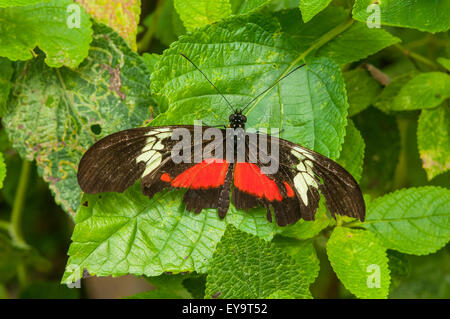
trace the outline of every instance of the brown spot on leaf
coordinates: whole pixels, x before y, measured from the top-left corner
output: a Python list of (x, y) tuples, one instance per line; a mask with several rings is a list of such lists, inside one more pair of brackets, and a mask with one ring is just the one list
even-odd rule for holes
[(219, 291), (213, 295), (212, 296), (213, 299), (217, 299), (221, 294), (221, 291)]
[(109, 89), (112, 91), (116, 92), (122, 100), (126, 100), (126, 96), (125, 93), (121, 92), (122, 82), (121, 84), (120, 70), (120, 66), (115, 67), (117, 68), (113, 68), (109, 65), (105, 65), (103, 64), (101, 65), (102, 69), (107, 69), (110, 75), (109, 85)]
[(85, 201), (82, 205), (86, 207), (88, 207), (88, 201)]

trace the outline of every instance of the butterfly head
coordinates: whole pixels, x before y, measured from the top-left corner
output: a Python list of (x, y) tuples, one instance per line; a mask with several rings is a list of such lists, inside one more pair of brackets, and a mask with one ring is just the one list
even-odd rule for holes
[(235, 112), (234, 113), (230, 115), (229, 119), (230, 125), (230, 127), (234, 129), (239, 128), (245, 128), (245, 124), (247, 120), (246, 116), (243, 113), (242, 115), (242, 110), (235, 110)]

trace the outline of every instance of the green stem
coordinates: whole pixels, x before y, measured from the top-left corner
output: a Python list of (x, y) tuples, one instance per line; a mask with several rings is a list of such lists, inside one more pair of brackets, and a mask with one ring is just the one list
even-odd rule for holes
[(393, 184), (394, 189), (399, 189), (407, 185), (408, 178), (407, 155), (408, 157), (407, 150), (407, 136), (409, 124), (409, 120), (407, 118), (403, 118), (397, 115), (397, 124), (399, 129), (401, 145), (398, 164), (397, 165), (394, 177), (394, 186)]
[(405, 48), (401, 45), (399, 44), (395, 44), (395, 47), (399, 50), (406, 56), (410, 57), (417, 61), (427, 65), (435, 69), (442, 69), (442, 67), (438, 64), (431, 60), (421, 55), (409, 50)]
[(9, 231), (11, 227), (11, 226), (10, 222), (6, 221), (0, 220), (0, 229), (6, 230)]
[(25, 287), (27, 284), (27, 274), (25, 265), (22, 261), (17, 267), (17, 276), (19, 284), (21, 287)]
[(18, 187), (15, 195), (11, 217), (10, 233), (13, 240), (16, 244), (23, 247), (28, 247), (24, 239), (21, 228), (22, 217), (24, 204), (26, 196), (26, 192), (28, 184), (31, 168), (31, 162), (24, 160), (22, 166)]
[(148, 49), (150, 46), (154, 33), (156, 30), (159, 17), (163, 7), (164, 1), (165, 0), (158, 0), (154, 14), (152, 22), (148, 28), (147, 29), (144, 35), (141, 40), (137, 43), (138, 51), (138, 52), (142, 52)]

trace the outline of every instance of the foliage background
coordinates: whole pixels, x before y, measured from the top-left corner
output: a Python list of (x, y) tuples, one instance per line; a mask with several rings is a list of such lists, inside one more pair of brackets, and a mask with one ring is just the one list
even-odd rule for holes
[[(143, 298), (450, 298), (449, 240), (450, 236), (450, 152), (449, 0), (434, 1), (416, 0), (379, 2), (382, 28), (368, 28), (366, 22), (372, 13), (366, 9), (377, 1), (363, 0), (201, 0), (197, 1), (177, 0), (138, 1), (79, 0), (75, 8), (72, 0), (0, 0), (0, 213), (0, 297), (45, 298), (97, 297), (93, 290), (109, 287), (89, 283), (104, 276), (127, 278), (127, 273), (141, 278), (140, 288), (126, 290), (124, 280), (119, 286), (120, 296)], [(243, 104), (304, 60), (308, 65), (279, 84), (248, 111), (249, 126), (284, 128), (282, 137), (315, 150), (340, 162), (360, 183), (368, 206), (366, 222), (339, 217), (334, 221), (322, 202), (314, 222), (301, 221), (283, 229), (267, 222), (264, 211), (256, 209), (247, 214), (232, 208), (223, 222), (212, 209), (197, 215), (184, 211), (180, 191), (159, 193), (152, 201), (141, 195), (138, 184), (123, 194), (83, 195), (76, 182), (76, 167), (83, 152), (99, 138), (122, 129), (145, 125), (190, 124), (200, 118), (210, 125), (226, 123), (229, 113), (220, 97), (193, 67), (178, 55), (181, 51), (196, 62), (237, 107)], [(380, 265), (380, 288), (367, 288), (368, 265)], [(71, 289), (63, 285), (91, 275), (99, 276), (82, 279), (81, 289)]]

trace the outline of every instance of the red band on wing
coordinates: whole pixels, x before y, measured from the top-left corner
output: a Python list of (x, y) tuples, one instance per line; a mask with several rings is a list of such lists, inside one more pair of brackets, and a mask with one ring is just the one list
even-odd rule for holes
[(189, 168), (173, 179), (171, 183), (172, 187), (196, 189), (216, 188), (224, 184), (226, 174), (228, 169), (229, 163), (221, 159), (215, 159), (211, 158), (206, 160)]
[(295, 194), (290, 185), (285, 181), (284, 183), (286, 190), (287, 196), (290, 197), (294, 197), (295, 195)]
[(166, 182), (170, 182), (171, 180), (171, 178), (169, 174), (165, 173), (163, 173), (160, 178), (161, 181)]
[(265, 198), (269, 201), (281, 201), (282, 197), (278, 188), (275, 182), (262, 173), (260, 169), (257, 165), (250, 163), (237, 163), (234, 172), (234, 185), (240, 190), (245, 192), (256, 196), (260, 198)]

